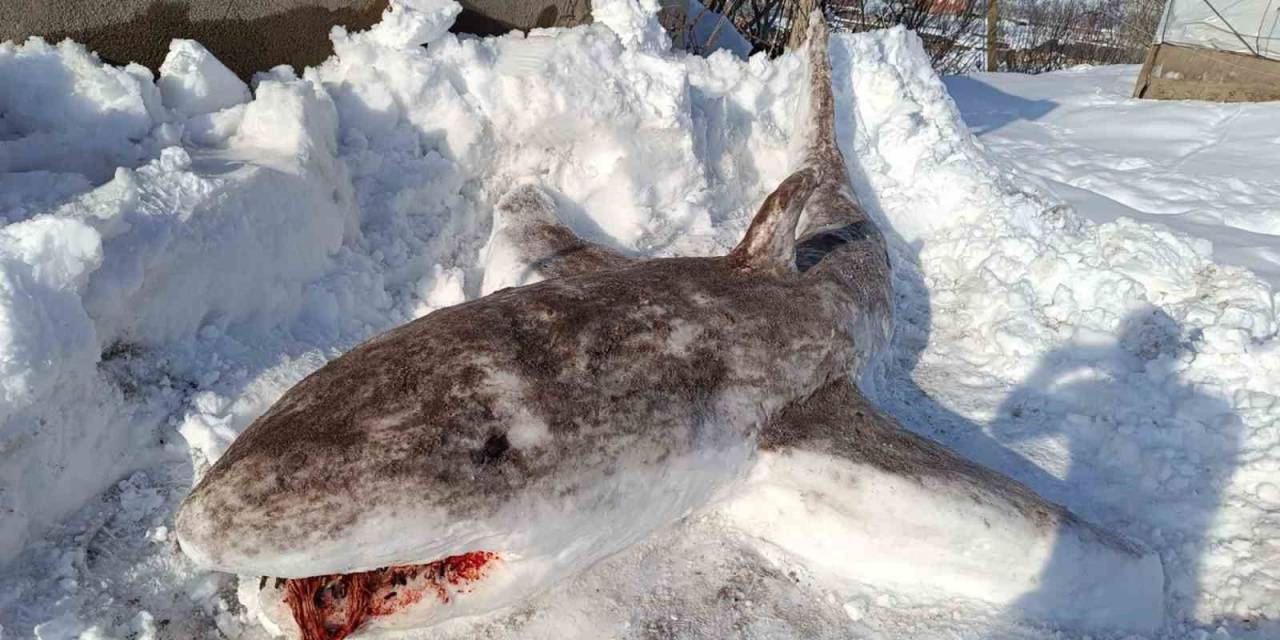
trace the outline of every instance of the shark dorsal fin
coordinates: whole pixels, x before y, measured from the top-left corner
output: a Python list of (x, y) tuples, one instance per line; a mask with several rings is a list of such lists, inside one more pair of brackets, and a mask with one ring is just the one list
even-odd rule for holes
[(818, 183), (817, 175), (813, 170), (805, 169), (792, 174), (781, 183), (766, 199), (755, 216), (744, 237), (728, 256), (733, 260), (746, 268), (794, 271), (795, 233), (797, 224), (805, 205)]

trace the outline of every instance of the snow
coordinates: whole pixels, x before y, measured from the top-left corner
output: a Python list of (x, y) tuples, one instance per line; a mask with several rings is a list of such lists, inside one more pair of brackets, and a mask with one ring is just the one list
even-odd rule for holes
[(176, 39), (171, 42), (169, 52), (159, 70), (158, 86), (165, 107), (184, 116), (191, 116), (215, 112), (249, 101), (251, 97), (248, 87), (199, 43), (191, 40)]
[[(82, 46), (67, 40), (54, 46), (35, 38), (24, 44), (0, 43), (0, 86), (6, 87), (0, 101), (0, 168), (6, 174), (21, 172), (34, 174), (22, 180), (8, 179), (4, 185), (19, 188), (18, 204), (52, 187), (64, 193), (81, 188), (84, 179), (97, 184), (109, 179), (117, 166), (135, 166), (153, 155), (167, 140), (164, 127), (158, 127), (167, 117), (149, 71), (137, 64), (119, 68), (102, 65)], [(7, 206), (3, 216), (11, 222), (26, 218), (34, 212), (20, 205), (15, 211)]]
[[(1184, 101), (1150, 101), (1138, 110), (1121, 97), (1132, 90), (1133, 67), (1118, 66), (1080, 69), (1030, 77), (979, 74), (950, 81), (948, 87), (971, 115), (967, 116), (985, 144), (1014, 163), (1029, 180), (1072, 205), (1087, 218), (1106, 223), (1120, 217), (1160, 224), (1189, 235), (1213, 241), (1216, 260), (1249, 268), (1275, 286), (1280, 283), (1280, 255), (1276, 251), (1273, 237), (1280, 234), (1280, 211), (1273, 205), (1280, 196), (1280, 183), (1267, 160), (1280, 152), (1280, 141), (1271, 125), (1276, 107), (1267, 103), (1216, 104)], [(1009, 81), (1016, 82), (1017, 95), (1005, 92)], [(1063, 82), (1076, 90), (1062, 91)]]
[[(312, 69), (261, 72), (247, 96), (196, 43), (175, 42), (158, 84), (144, 68), (106, 66), (75, 42), (0, 44), (0, 329), (0, 565), (0, 624), (7, 638), (264, 637), (253, 599), (256, 582), (198, 571), (173, 545), (172, 511), (195, 477), (290, 386), (355, 343), (424, 313), (480, 295), (495, 202), (516, 183), (540, 183), (583, 237), (642, 256), (708, 255), (733, 247), (762, 197), (787, 175), (804, 55), (743, 60), (724, 50), (704, 58), (671, 53), (648, 0), (598, 2), (595, 25), (479, 39), (445, 34), (456, 4), (395, 1), (382, 24), (363, 34), (334, 30), (335, 57)], [(837, 37), (832, 46), (841, 142), (862, 202), (891, 237), (898, 329), (888, 357), (862, 380), (876, 401), (906, 425), (1159, 552), (1166, 576), (1163, 627), (1142, 637), (1267, 638), (1279, 633), (1280, 363), (1275, 290), (1280, 284), (1279, 107), (1129, 100), (1134, 67), (1083, 68), (1041, 76), (977, 75), (938, 80), (914, 35), (893, 31)], [(814, 526), (805, 516), (753, 526), (714, 510), (688, 519), (511, 609), (446, 622), (431, 637), (1086, 637), (1118, 635), (1117, 616), (1053, 617), (1076, 569), (1106, 564), (1058, 543), (1041, 550), (1040, 589), (947, 588), (948, 555), (923, 554), (913, 571), (834, 581), (830, 561), (767, 542)], [(820, 532), (830, 540), (886, 541), (837, 518)], [(933, 527), (952, 522), (922, 496), (899, 505)], [(762, 512), (786, 505), (760, 490), (733, 504)]]
[(385, 12), (382, 20), (371, 28), (366, 35), (368, 39), (380, 45), (391, 48), (401, 48), (422, 45), (437, 40), (447, 32), (454, 19), (463, 10), (459, 4), (450, 0), (403, 0), (391, 4)]

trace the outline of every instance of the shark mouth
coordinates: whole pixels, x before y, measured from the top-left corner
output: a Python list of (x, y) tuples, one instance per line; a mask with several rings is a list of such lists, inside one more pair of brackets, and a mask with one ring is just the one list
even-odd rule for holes
[[(349, 636), (371, 619), (395, 614), (431, 598), (446, 604), (455, 596), (470, 591), (474, 583), (484, 578), (500, 556), (489, 551), (477, 551), (448, 557), (430, 563), (392, 566), (363, 572), (278, 580), (275, 585), (284, 587), (284, 598), (301, 633), (301, 640), (341, 640)], [(267, 578), (263, 577), (261, 586), (265, 587)]]

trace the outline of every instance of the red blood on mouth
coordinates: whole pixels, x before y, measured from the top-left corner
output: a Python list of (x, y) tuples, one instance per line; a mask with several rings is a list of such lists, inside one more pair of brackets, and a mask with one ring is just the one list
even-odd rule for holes
[(466, 586), (483, 578), (499, 555), (486, 551), (477, 551), (449, 557), (427, 564), (392, 566), (365, 572), (311, 577), (285, 580), (285, 599), (301, 632), (301, 640), (341, 640), (353, 633), (369, 618), (393, 614), (421, 601), (424, 597), (431, 596), (443, 603), (448, 603), (452, 594), (467, 591)]

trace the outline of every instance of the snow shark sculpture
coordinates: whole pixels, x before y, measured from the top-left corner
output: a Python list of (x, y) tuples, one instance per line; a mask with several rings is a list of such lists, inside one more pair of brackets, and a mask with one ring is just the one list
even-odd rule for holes
[[(299, 383), (240, 436), (185, 500), (176, 519), (181, 549), (201, 566), (262, 577), (259, 597), (267, 617), (286, 632), (295, 626), (307, 640), (342, 638), (358, 629), (414, 627), (512, 604), (577, 573), (740, 486), (777, 496), (779, 512), (807, 508), (803, 488), (829, 482), (822, 514), (832, 527), (796, 537), (793, 528), (769, 533), (768, 515), (737, 499), (722, 506), (729, 519), (760, 538), (801, 555), (832, 553), (857, 565), (856, 552), (840, 547), (839, 531), (884, 529), (865, 518), (915, 527), (908, 516), (868, 512), (859, 473), (888, 479), (874, 486), (933, 492), (958, 520), (1000, 529), (988, 538), (1012, 543), (987, 551), (926, 531), (907, 551), (960, 549), (973, 560), (955, 563), (947, 577), (957, 586), (1000, 577), (978, 565), (1000, 554), (1052, 547), (1067, 536), (1131, 583), (1152, 579), (1160, 593), (1159, 563), (1139, 547), (1092, 527), (1026, 489), (903, 430), (868, 404), (848, 380), (886, 347), (892, 331), (890, 269), (884, 238), (854, 199), (836, 140), (826, 27), (812, 19), (810, 120), (803, 166), (767, 197), (739, 245), (726, 256), (636, 261), (581, 240), (559, 221), (551, 198), (534, 186), (519, 187), (502, 199), (496, 213), (489, 262), (517, 268), (512, 282), (487, 281), (485, 290), (516, 285), (418, 319), (358, 346)], [(836, 572), (855, 581), (866, 576), (855, 565)]]

